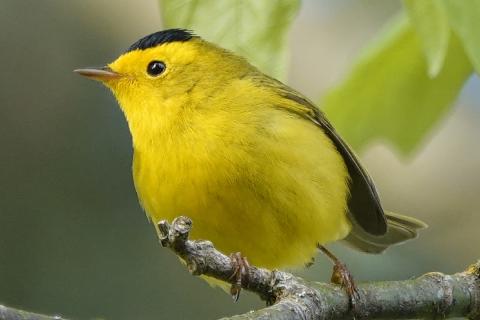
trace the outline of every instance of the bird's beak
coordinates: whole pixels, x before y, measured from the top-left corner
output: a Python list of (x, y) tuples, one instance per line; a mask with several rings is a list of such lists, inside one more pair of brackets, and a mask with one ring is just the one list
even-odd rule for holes
[(91, 79), (104, 82), (107, 81), (116, 79), (120, 77), (120, 74), (113, 71), (110, 67), (106, 66), (105, 67), (97, 68), (92, 68), (78, 69), (74, 70), (74, 72)]

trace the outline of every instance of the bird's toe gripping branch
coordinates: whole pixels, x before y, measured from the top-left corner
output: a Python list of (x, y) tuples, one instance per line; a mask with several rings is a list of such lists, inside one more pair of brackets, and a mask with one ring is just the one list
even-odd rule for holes
[(231, 285), (230, 292), (232, 297), (235, 302), (239, 299), (242, 287), (242, 282), (245, 286), (245, 278), (248, 282), (249, 270), (250, 266), (246, 257), (245, 257), (239, 252), (235, 252), (237, 253), (233, 253), (229, 256), (232, 262), (234, 268), (234, 272), (231, 277), (235, 279), (235, 283)]

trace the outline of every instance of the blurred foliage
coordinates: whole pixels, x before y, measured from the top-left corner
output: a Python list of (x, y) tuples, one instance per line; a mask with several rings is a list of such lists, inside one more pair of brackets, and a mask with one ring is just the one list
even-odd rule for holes
[(446, 11), (443, 5), (438, 0), (427, 0), (421, 1), (409, 0), (405, 0), (405, 5), (410, 16), (411, 21), (416, 29), (421, 41), (422, 48), (426, 56), (428, 65), (429, 77), (436, 77), (442, 68), (447, 51), (450, 34), (450, 29), (448, 25), (448, 20)]
[(425, 52), (429, 65), (430, 76), (433, 77), (437, 75), (443, 65), (443, 60), (449, 40), (450, 30), (453, 30), (460, 39), (469, 59), (477, 72), (480, 72), (480, 1), (476, 0), (466, 0), (462, 1), (448, 0), (427, 0), (423, 1), (405, 0), (405, 5), (412, 21), (421, 39), (423, 48)]
[[(480, 63), (480, 1), (476, 0), (457, 1), (453, 0), (427, 0), (423, 1), (405, 0), (404, 4), (409, 17), (400, 22), (391, 22), (381, 36), (373, 40), (366, 51), (355, 63), (343, 82), (326, 94), (321, 105), (337, 129), (357, 151), (376, 139), (383, 139), (393, 144), (404, 154), (411, 153), (451, 106), (472, 71), (471, 63), (478, 71)], [(164, 0), (160, 2), (165, 27), (180, 27), (194, 30), (204, 37), (244, 56), (266, 73), (283, 80), (286, 73), (286, 34), (299, 5), (299, 1), (289, 0), (265, 1), (202, 1), (196, 0), (184, 1)]]
[(385, 34), (374, 42), (372, 47), (359, 59), (345, 81), (339, 86), (328, 93), (323, 102), (325, 111), (343, 137), (358, 150), (374, 139), (386, 139), (395, 144), (404, 154), (412, 150), (452, 103), (471, 72), (471, 67), (459, 42), (453, 36), (448, 48), (444, 66), (436, 77), (430, 78), (427, 73), (427, 66), (417, 37), (413, 29), (406, 19), (401, 19), (388, 27)]
[(464, 1), (432, 0), (420, 1), (405, 0), (405, 6), (410, 18), (399, 23), (391, 23), (386, 34), (370, 43), (370, 49), (356, 62), (344, 81), (338, 87), (334, 88), (324, 97), (323, 104), (325, 111), (338, 130), (355, 149), (360, 149), (375, 139), (388, 140), (405, 154), (411, 153), (435, 124), (440, 120), (457, 96), (472, 72), (471, 64), (478, 66), (480, 59), (480, 0)]
[(280, 79), (285, 79), (288, 56), (286, 35), (293, 20), (299, 8), (299, 0), (275, 0), (269, 1), (247, 0), (234, 1), (200, 0), (181, 1), (175, 0), (160, 0), (160, 6), (165, 29), (177, 27), (191, 29), (206, 39), (218, 44), (245, 57), (264, 72)]
[(460, 1), (456, 0), (444, 0), (440, 2), (445, 6), (449, 21), (452, 29), (461, 39), (467, 54), (469, 57), (477, 73), (480, 73), (480, 0), (464, 0)]

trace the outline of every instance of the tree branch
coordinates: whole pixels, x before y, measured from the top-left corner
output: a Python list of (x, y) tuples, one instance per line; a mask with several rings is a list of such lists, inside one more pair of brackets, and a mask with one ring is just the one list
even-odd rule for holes
[(68, 320), (59, 316), (49, 316), (30, 312), (0, 305), (0, 320)]
[[(363, 283), (358, 285), (360, 300), (355, 307), (355, 317), (372, 319), (387, 318), (393, 319), (465, 317), (476, 320), (480, 319), (480, 260), (463, 272), (452, 275), (447, 275), (436, 272), (429, 273), (412, 280)], [(266, 308), (245, 314), (222, 319), (224, 320), (261, 319), (295, 320), (300, 319), (351, 319), (353, 315), (349, 307), (349, 301), (343, 289), (335, 285), (306, 281), (289, 273), (280, 271), (272, 271), (252, 266), (243, 277), (242, 288), (258, 294), (267, 304)], [(186, 261), (189, 271), (195, 275), (206, 275), (230, 283), (236, 281), (231, 276), (234, 272), (234, 268), (229, 257), (215, 249), (211, 242), (202, 240), (194, 241), (187, 239), (192, 226), (191, 220), (186, 217), (180, 217), (175, 219), (171, 225), (165, 221), (161, 221), (158, 225), (161, 237), (160, 241), (164, 247), (168, 247), (177, 255)]]
[[(466, 317), (473, 320), (480, 320), (480, 261), (469, 267), (466, 271), (450, 275), (434, 272), (426, 274), (412, 280), (363, 283), (358, 285), (360, 298), (355, 307), (355, 318), (360, 319), (394, 319)], [(351, 319), (353, 314), (349, 307), (349, 301), (343, 289), (335, 285), (315, 282), (308, 282), (287, 272), (266, 270), (252, 266), (244, 276), (242, 287), (257, 294), (268, 303), (266, 308), (245, 314), (221, 319), (222, 320), (257, 320), (261, 319), (292, 320)], [(180, 217), (175, 219), (171, 225), (165, 221), (159, 222), (160, 240), (162, 245), (169, 248), (186, 262), (190, 272), (195, 275), (206, 275), (230, 283), (236, 281), (230, 276), (235, 272), (231, 259), (214, 248), (211, 242), (201, 240), (193, 241), (187, 239), (193, 223), (186, 217)], [(67, 320), (59, 316), (48, 316), (24, 311), (0, 305), (0, 320)]]

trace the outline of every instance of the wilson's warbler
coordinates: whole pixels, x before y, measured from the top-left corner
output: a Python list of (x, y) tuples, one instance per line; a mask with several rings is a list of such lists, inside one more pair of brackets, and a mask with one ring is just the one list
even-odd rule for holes
[(319, 245), (342, 239), (355, 248), (368, 253), (379, 253), (391, 245), (416, 237), (417, 230), (426, 226), (418, 220), (384, 211), (372, 181), (354, 154), (317, 107), (301, 94), (282, 83), (262, 73), (243, 58), (204, 40), (187, 30), (173, 29), (151, 34), (135, 42), (115, 61), (101, 69), (80, 69), (75, 72), (104, 83), (115, 95), (127, 119), (133, 142), (133, 177), (140, 202), (153, 223), (183, 215), (190, 217), (195, 224), (190, 237), (211, 240), (218, 249), (224, 252), (241, 252), (253, 265), (269, 268), (280, 268), (300, 266), (310, 262)]

